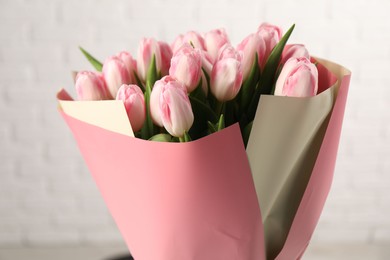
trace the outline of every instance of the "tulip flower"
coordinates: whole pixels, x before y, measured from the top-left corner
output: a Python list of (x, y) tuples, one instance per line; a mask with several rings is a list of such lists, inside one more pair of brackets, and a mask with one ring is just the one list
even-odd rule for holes
[(191, 44), (196, 48), (202, 50), (206, 50), (205, 46), (204, 39), (198, 32), (194, 31), (190, 31), (186, 33), (183, 38), (183, 43), (186, 43)]
[(214, 62), (212, 58), (209, 54), (208, 52), (204, 51), (200, 51), (201, 55), (202, 65), (202, 67), (206, 72), (209, 76), (211, 73), (211, 72)]
[(304, 57), (300, 58), (291, 58), (285, 63), (279, 76), (276, 82), (275, 90), (274, 95), (283, 96), (301, 97), (305, 97), (316, 96), (318, 89), (318, 71), (315, 65), (311, 63), (309, 59)]
[(126, 67), (128, 71), (129, 77), (129, 83), (133, 84), (137, 83), (136, 80), (134, 73), (138, 72), (137, 71), (137, 65), (136, 61), (129, 52), (123, 51), (119, 53), (118, 52), (117, 57), (122, 60)]
[(245, 38), (237, 47), (236, 50), (242, 52), (242, 58), (241, 65), (243, 73), (243, 80), (247, 79), (250, 73), (257, 52), (258, 57), (258, 61), (260, 65), (263, 61), (265, 56), (266, 47), (264, 39), (262, 38), (257, 34), (251, 34)]
[(211, 75), (210, 86), (212, 94), (216, 97), (218, 101), (223, 102), (229, 101), (236, 97), (241, 87), (242, 82), (243, 78), (243, 73), (241, 67), (241, 56), (239, 52), (235, 51), (233, 47), (227, 45), (221, 52), (219, 56), (222, 58), (214, 64), (213, 69)]
[(174, 55), (179, 49), (180, 49), (184, 42), (183, 43), (184, 38), (184, 35), (183, 34), (179, 34), (175, 39), (173, 43), (169, 46), (171, 46), (171, 49)]
[(189, 98), (185, 86), (181, 83), (177, 81), (170, 81), (167, 83), (162, 85), (161, 90), (159, 104), (162, 121), (165, 128), (171, 135), (179, 138), (184, 136), (186, 132), (188, 132), (192, 125), (194, 120), (194, 116)]
[(262, 60), (261, 59), (260, 67), (263, 69), (268, 58), (273, 49), (280, 40), (282, 37), (282, 30), (280, 27), (266, 23), (264, 23), (259, 26), (257, 33), (260, 37), (264, 40), (266, 48), (265, 49), (265, 54)]
[(122, 85), (119, 89), (115, 100), (123, 100), (124, 104), (131, 126), (134, 132), (139, 131), (142, 127), (144, 123), (146, 116), (145, 104), (144, 97), (142, 90), (136, 85)]
[(103, 72), (104, 79), (106, 83), (108, 89), (112, 97), (116, 97), (117, 92), (121, 85), (130, 83), (130, 77), (128, 71), (128, 70), (125, 64), (119, 57), (115, 56), (111, 56), (104, 62), (102, 70)]
[(193, 48), (190, 44), (185, 43), (174, 55), (171, 60), (171, 66), (169, 70), (169, 75), (173, 77), (185, 85), (189, 93), (195, 89), (199, 83), (201, 76), (202, 71), (201, 67), (202, 61), (200, 50)]
[(75, 81), (75, 86), (77, 94), (78, 100), (103, 100), (112, 98), (110, 94), (106, 87), (102, 74), (97, 72), (86, 71), (82, 71), (77, 74)]
[(152, 120), (155, 124), (161, 127), (163, 127), (162, 119), (161, 118), (159, 102), (160, 102), (160, 97), (161, 91), (163, 86), (168, 84), (173, 81), (177, 81), (172, 77), (170, 76), (166, 76), (156, 81), (153, 87), (150, 98), (150, 112)]
[(204, 39), (206, 51), (208, 52), (214, 62), (218, 59), (217, 58), (220, 48), (226, 44), (230, 43), (229, 39), (224, 29), (215, 29), (205, 34)]
[(161, 41), (159, 41), (158, 44), (160, 51), (161, 62), (161, 66), (159, 67), (157, 64), (157, 68), (160, 68), (160, 72), (161, 76), (163, 76), (168, 75), (170, 66), (171, 59), (173, 55), (171, 47), (165, 42)]
[(292, 58), (296, 58), (305, 57), (310, 60), (310, 56), (308, 51), (303, 44), (292, 44), (290, 45), (286, 45), (283, 51), (281, 60), (281, 64), (284, 64), (288, 59)]
[(137, 65), (138, 75), (143, 82), (146, 82), (146, 78), (148, 70), (152, 60), (153, 55), (155, 55), (157, 72), (162, 76), (164, 76), (168, 73), (169, 67), (169, 62), (171, 58), (172, 54), (169, 45), (163, 42), (158, 42), (152, 38), (143, 38), (140, 43), (138, 48)]

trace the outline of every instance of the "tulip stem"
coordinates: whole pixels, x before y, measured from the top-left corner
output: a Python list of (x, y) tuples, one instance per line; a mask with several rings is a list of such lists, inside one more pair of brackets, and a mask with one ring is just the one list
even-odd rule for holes
[(225, 103), (223, 102), (219, 102), (221, 101), (216, 100), (215, 107), (215, 112), (218, 119), (222, 113), (224, 106)]

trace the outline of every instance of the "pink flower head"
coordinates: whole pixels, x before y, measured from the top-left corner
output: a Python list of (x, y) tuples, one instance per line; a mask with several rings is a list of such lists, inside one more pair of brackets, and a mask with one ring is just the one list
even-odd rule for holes
[(310, 60), (310, 56), (308, 51), (303, 44), (292, 44), (290, 45), (286, 45), (283, 51), (282, 55), (281, 64), (284, 64), (288, 59), (292, 58), (296, 58), (305, 57)]
[(241, 65), (243, 73), (243, 79), (246, 80), (249, 75), (250, 72), (257, 52), (258, 56), (259, 65), (262, 64), (265, 56), (266, 47), (264, 39), (262, 38), (257, 34), (251, 34), (245, 38), (237, 47), (236, 50), (240, 52), (242, 52), (242, 58)]
[(214, 62), (216, 61), (220, 48), (226, 44), (229, 44), (230, 42), (225, 30), (223, 29), (216, 29), (206, 33), (204, 37), (205, 47), (207, 51), (211, 57)]
[(196, 48), (202, 50), (206, 50), (205, 46), (204, 39), (198, 32), (194, 31), (189, 31), (184, 35), (183, 40), (182, 44), (183, 43), (187, 43), (192, 45)]
[(103, 100), (112, 98), (109, 92), (106, 87), (102, 74), (97, 72), (86, 71), (82, 71), (77, 74), (75, 82), (75, 86), (77, 94), (78, 100)]
[(152, 38), (143, 38), (140, 43), (138, 48), (137, 65), (138, 75), (142, 81), (146, 82), (146, 78), (152, 59), (153, 55), (155, 55), (157, 72), (164, 76), (168, 72), (169, 68), (169, 64), (168, 60), (170, 60), (172, 53), (170, 49), (169, 45), (163, 42), (158, 42)]
[(165, 76), (159, 80), (156, 81), (153, 87), (150, 98), (150, 112), (152, 120), (155, 124), (161, 127), (163, 126), (162, 120), (160, 112), (160, 106), (159, 106), (162, 87), (173, 81), (176, 81), (173, 77), (169, 76)]
[(160, 51), (161, 59), (161, 63), (160, 70), (161, 76), (163, 76), (168, 75), (170, 66), (171, 59), (173, 55), (173, 53), (171, 47), (166, 42), (160, 41), (158, 43)]
[(222, 47), (221, 47), (219, 51), (217, 60), (220, 60), (228, 58), (232, 58), (237, 60), (241, 62), (243, 53), (241, 51), (237, 51), (234, 47), (229, 44), (226, 44)]
[(115, 97), (120, 86), (124, 84), (129, 84), (131, 80), (129, 75), (128, 70), (125, 64), (119, 57), (115, 56), (111, 56), (104, 62), (102, 70), (103, 72), (104, 79), (106, 83), (108, 89), (112, 97)]
[(277, 80), (274, 94), (280, 96), (305, 97), (316, 96), (318, 89), (318, 71), (316, 66), (312, 63), (305, 57), (300, 58), (291, 58), (285, 63), (281, 72)]
[(139, 131), (142, 127), (144, 123), (146, 115), (144, 96), (142, 90), (136, 85), (122, 85), (119, 89), (115, 100), (123, 100), (124, 104), (131, 126), (134, 132)]
[(171, 60), (171, 66), (169, 70), (169, 75), (173, 77), (177, 80), (183, 83), (186, 87), (189, 93), (195, 89), (199, 82), (201, 77), (202, 69), (201, 70), (202, 60), (200, 50), (194, 48), (186, 42), (174, 55)]
[(265, 54), (259, 66), (263, 69), (268, 58), (273, 49), (280, 40), (282, 37), (282, 30), (280, 27), (266, 23), (264, 23), (259, 26), (257, 33), (264, 40), (266, 47)]
[(243, 80), (243, 73), (241, 67), (241, 56), (239, 52), (235, 51), (233, 47), (227, 45), (221, 52), (219, 56), (221, 58), (214, 65), (211, 75), (210, 84), (211, 92), (218, 100), (222, 102), (229, 101), (235, 98), (239, 91)]
[(190, 129), (193, 123), (194, 117), (192, 109), (188, 95), (185, 86), (181, 83), (177, 81), (169, 81), (168, 83), (162, 86), (160, 96), (160, 112), (163, 124), (165, 128), (172, 136), (181, 137)]
[(183, 44), (184, 36), (185, 35), (179, 34), (175, 39), (173, 43), (170, 45), (173, 53), (174, 54), (180, 49)]
[(136, 61), (129, 52), (124, 51), (117, 53), (117, 57), (123, 61), (128, 71), (129, 76), (130, 80), (130, 83), (133, 84), (137, 83), (134, 75), (137, 71), (137, 65)]

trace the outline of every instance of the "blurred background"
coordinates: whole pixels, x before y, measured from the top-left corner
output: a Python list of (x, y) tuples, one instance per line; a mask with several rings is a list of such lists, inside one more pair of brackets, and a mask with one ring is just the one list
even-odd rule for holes
[(66, 0), (0, 0), (0, 259), (83, 259), (101, 259), (117, 253), (125, 253), (126, 249), (118, 230), (110, 216), (78, 150), (70, 131), (57, 111), (56, 93), (62, 86), (74, 95), (71, 70), (92, 69), (77, 47), (82, 46), (100, 60), (121, 50), (128, 50), (135, 56), (139, 40), (145, 36), (172, 42), (177, 34), (192, 30), (203, 32), (222, 27), (226, 29), (234, 46), (248, 34), (255, 31), (260, 23), (266, 21), (281, 26), (285, 31), (295, 22), (296, 27), (289, 43), (305, 43), (311, 54), (337, 62), (353, 70), (334, 180), (327, 202), (305, 259), (389, 259), (390, 237), (390, 91), (388, 84), (390, 77), (390, 0), (332, 0), (322, 1), (300, 0), (295, 1), (277, 0), (216, 0), (212, 1), (198, 0), (183, 1), (175, 0), (116, 0)]

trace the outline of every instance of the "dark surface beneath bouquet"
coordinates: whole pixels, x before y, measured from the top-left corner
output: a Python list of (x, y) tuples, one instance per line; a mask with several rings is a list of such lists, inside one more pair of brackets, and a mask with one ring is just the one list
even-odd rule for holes
[(123, 256), (118, 256), (111, 258), (105, 259), (108, 260), (134, 260), (134, 258), (130, 255), (121, 255)]

